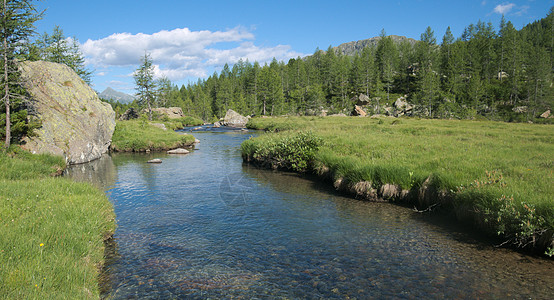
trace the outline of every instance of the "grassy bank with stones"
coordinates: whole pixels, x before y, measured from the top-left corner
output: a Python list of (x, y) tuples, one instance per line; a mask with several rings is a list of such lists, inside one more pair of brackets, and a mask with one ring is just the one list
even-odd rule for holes
[(554, 250), (554, 135), (553, 125), (519, 124), (484, 121), (432, 120), (380, 118), (323, 117), (283, 117), (279, 118), (254, 118), (246, 125), (252, 129), (261, 129), (272, 132), (246, 141), (242, 145), (243, 160), (265, 167), (317, 174), (329, 181), (337, 188), (364, 200), (393, 202), (416, 207), (420, 210), (430, 210), (453, 215), (458, 221), (468, 223), (483, 231), (495, 236), (499, 236), (508, 244), (552, 255)]

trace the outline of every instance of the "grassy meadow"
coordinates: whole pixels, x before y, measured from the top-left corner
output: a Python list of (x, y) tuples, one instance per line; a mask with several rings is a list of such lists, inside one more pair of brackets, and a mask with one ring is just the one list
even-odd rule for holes
[(103, 192), (88, 184), (74, 182), (65, 178), (55, 177), (65, 166), (64, 158), (47, 155), (35, 155), (19, 150), (10, 152), (0, 151), (0, 299), (99, 299), (99, 272), (104, 260), (104, 240), (113, 234), (115, 227), (115, 217), (112, 206)]
[[(543, 250), (553, 246), (554, 220), (554, 126), (547, 125), (460, 120), (439, 120), (380, 118), (324, 117), (282, 117), (278, 118), (254, 118), (248, 123), (248, 127), (276, 132), (245, 141), (242, 146), (243, 157), (247, 160), (273, 166), (328, 175), (338, 185), (347, 185), (346, 189), (355, 190), (362, 182), (378, 191), (386, 184), (392, 184), (400, 191), (405, 191), (403, 202), (418, 205), (421, 210), (431, 206), (455, 213), (458, 218), (472, 223), (484, 230), (499, 235), (520, 247), (537, 247)], [(425, 188), (433, 190), (435, 197), (422, 202), (417, 195)]]
[(130, 152), (160, 151), (182, 147), (187, 147), (193, 144), (195, 139), (192, 135), (186, 134), (179, 134), (172, 130), (182, 125), (182, 123), (178, 126), (176, 125), (179, 119), (172, 121), (168, 121), (166, 125), (167, 131), (154, 126), (145, 120), (139, 120), (117, 121), (115, 130), (112, 138), (111, 151)]

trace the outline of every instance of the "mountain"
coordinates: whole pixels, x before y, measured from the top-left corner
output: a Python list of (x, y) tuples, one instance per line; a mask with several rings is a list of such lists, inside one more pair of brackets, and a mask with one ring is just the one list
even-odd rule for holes
[[(367, 47), (376, 46), (381, 38), (380, 35), (379, 37), (375, 37), (363, 40), (355, 41), (350, 42), (341, 44), (337, 47), (333, 47), (336, 53), (340, 53), (344, 55), (353, 55), (361, 52), (363, 48)], [(396, 45), (406, 41), (413, 45), (417, 42), (417, 40), (403, 36), (391, 35), (387, 37), (390, 37)]]
[(108, 87), (101, 93), (98, 96), (103, 99), (116, 101), (122, 103), (127, 103), (131, 102), (135, 99), (134, 96), (121, 92), (115, 90), (110, 87)]

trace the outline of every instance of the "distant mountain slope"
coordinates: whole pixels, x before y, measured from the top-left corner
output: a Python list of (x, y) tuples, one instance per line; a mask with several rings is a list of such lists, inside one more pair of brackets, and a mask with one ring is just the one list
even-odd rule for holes
[[(376, 46), (381, 38), (379, 35), (379, 37), (375, 37), (363, 40), (355, 41), (350, 42), (341, 44), (337, 47), (333, 47), (338, 54), (339, 52), (344, 55), (353, 55), (361, 52), (363, 48), (372, 46)], [(396, 45), (402, 42), (406, 41), (413, 45), (417, 42), (417, 40), (403, 36), (391, 35), (389, 36)]]
[(127, 103), (131, 102), (135, 99), (134, 96), (121, 92), (115, 90), (110, 87), (107, 87), (103, 92), (98, 95), (101, 98), (109, 100), (117, 101), (121, 103)]

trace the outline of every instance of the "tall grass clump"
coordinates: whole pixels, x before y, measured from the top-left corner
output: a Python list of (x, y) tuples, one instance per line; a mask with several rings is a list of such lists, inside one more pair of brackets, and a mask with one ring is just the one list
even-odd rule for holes
[[(317, 173), (331, 179), (337, 186), (358, 194), (362, 185), (373, 198), (393, 195), (391, 200), (416, 205), (423, 209), (430, 207), (441, 207), (443, 211), (455, 213), (459, 220), (470, 222), (485, 231), (502, 236), (506, 241), (522, 247), (554, 248), (554, 174), (554, 129), (551, 125), (521, 124), (481, 121), (398, 119), (393, 118), (311, 117), (285, 117), (281, 118), (254, 118), (248, 123), (249, 128), (266, 129), (279, 132), (250, 140), (244, 143), (243, 153), (264, 153), (266, 148), (278, 150), (275, 146), (286, 142), (291, 146), (282, 148), (289, 152), (295, 147), (286, 140), (304, 131), (309, 131), (325, 141), (316, 151), (304, 171)], [(278, 154), (273, 153), (266, 158), (270, 161)]]
[(87, 184), (74, 182), (65, 178), (51, 177), (65, 166), (63, 158), (46, 155), (33, 155), (20, 150), (13, 152), (0, 151), (0, 299), (88, 299), (99, 298), (99, 273), (104, 261), (104, 241), (114, 233), (115, 225), (113, 207), (103, 192)]
[(185, 134), (180, 134), (171, 130), (166, 130), (153, 126), (145, 120), (130, 120), (126, 121), (117, 121), (115, 130), (112, 138), (111, 151), (134, 152), (157, 151), (191, 146), (196, 139), (191, 135)]
[(274, 169), (286, 169), (301, 172), (307, 171), (311, 166), (314, 160), (315, 155), (322, 143), (322, 139), (311, 132), (298, 132), (291, 135), (281, 135), (277, 138), (267, 136), (256, 139), (250, 139), (241, 144), (243, 156), (245, 160), (260, 163), (268, 166)]

